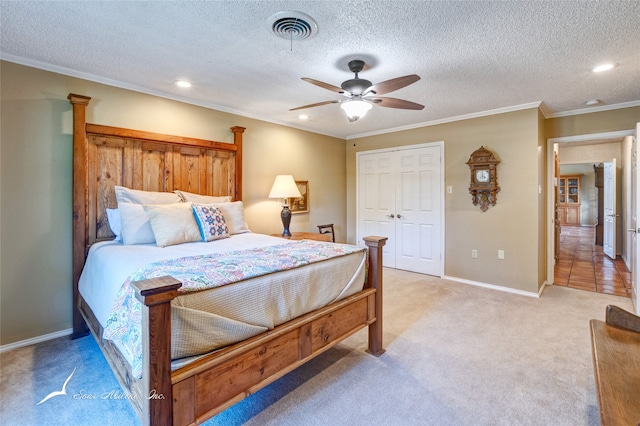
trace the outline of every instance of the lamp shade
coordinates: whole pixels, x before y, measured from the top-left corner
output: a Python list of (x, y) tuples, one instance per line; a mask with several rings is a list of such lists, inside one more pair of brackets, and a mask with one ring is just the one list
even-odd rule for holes
[(269, 194), (269, 198), (298, 198), (302, 196), (296, 184), (292, 175), (277, 175)]
[(341, 103), (341, 107), (346, 113), (349, 119), (349, 121), (353, 122), (366, 115), (366, 114), (372, 107), (371, 103), (360, 100), (352, 100), (345, 102)]

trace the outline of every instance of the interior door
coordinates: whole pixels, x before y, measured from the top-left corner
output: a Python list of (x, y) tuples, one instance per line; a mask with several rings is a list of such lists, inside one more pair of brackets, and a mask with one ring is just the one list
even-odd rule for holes
[(559, 260), (560, 242), (560, 235), (561, 231), (560, 220), (559, 195), (558, 193), (559, 189), (558, 183), (560, 178), (560, 162), (558, 152), (554, 150), (554, 183), (555, 187), (554, 196), (554, 257), (556, 264)]
[(603, 171), (604, 181), (603, 189), (604, 207), (603, 247), (604, 253), (612, 259), (616, 259), (616, 232), (617, 222), (616, 199), (616, 160), (615, 158), (610, 162), (605, 162)]
[(631, 180), (631, 225), (633, 228), (632, 236), (631, 275), (631, 299), (636, 315), (640, 314), (640, 298), (638, 298), (638, 276), (640, 273), (640, 238), (638, 238), (638, 212), (640, 212), (640, 173), (638, 173), (638, 135), (640, 135), (640, 122), (636, 126), (636, 133), (631, 143), (631, 167), (632, 171)]
[(432, 275), (442, 276), (441, 227), (441, 161), (440, 146), (429, 147), (398, 151), (396, 155), (396, 251), (395, 256), (396, 268)]
[(383, 249), (383, 266), (395, 268), (395, 244), (396, 240), (395, 231), (395, 169), (393, 152), (383, 152), (361, 155), (358, 160), (358, 223), (357, 242), (361, 245), (363, 235), (375, 235), (389, 237)]

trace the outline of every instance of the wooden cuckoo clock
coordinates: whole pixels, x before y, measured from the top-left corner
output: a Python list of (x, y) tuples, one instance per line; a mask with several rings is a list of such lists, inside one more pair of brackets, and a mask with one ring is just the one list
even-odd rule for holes
[(497, 183), (497, 166), (500, 161), (496, 159), (492, 152), (482, 146), (472, 153), (467, 163), (470, 167), (471, 177), (469, 191), (472, 196), (473, 204), (478, 205), (484, 213), (490, 205), (494, 206), (497, 201), (496, 194), (501, 190)]

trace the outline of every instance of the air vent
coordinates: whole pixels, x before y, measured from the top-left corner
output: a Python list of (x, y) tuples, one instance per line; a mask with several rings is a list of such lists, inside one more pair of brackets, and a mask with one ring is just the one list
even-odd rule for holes
[(291, 11), (285, 11), (276, 13), (270, 17), (267, 21), (270, 31), (277, 36), (289, 40), (305, 40), (314, 36), (317, 32), (318, 26), (315, 20), (308, 15), (301, 12)]

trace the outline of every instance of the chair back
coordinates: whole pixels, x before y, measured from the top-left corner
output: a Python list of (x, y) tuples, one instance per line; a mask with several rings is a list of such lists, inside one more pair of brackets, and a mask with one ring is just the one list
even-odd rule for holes
[(332, 242), (336, 242), (335, 241), (334, 224), (326, 224), (324, 225), (318, 225), (318, 230), (320, 234), (331, 234), (332, 238)]

